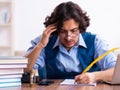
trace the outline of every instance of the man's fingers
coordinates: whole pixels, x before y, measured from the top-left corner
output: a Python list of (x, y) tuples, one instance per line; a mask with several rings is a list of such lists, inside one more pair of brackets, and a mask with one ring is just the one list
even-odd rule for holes
[(83, 74), (75, 76), (75, 82), (79, 82), (80, 81), (84, 78), (86, 77), (84, 76), (86, 75)]
[(78, 83), (85, 83), (85, 84), (89, 83), (89, 79), (87, 75), (88, 74), (83, 74), (75, 76), (75, 82)]
[(49, 35), (56, 30), (56, 26), (50, 25), (52, 26), (48, 26), (45, 30), (44, 33), (45, 35)]

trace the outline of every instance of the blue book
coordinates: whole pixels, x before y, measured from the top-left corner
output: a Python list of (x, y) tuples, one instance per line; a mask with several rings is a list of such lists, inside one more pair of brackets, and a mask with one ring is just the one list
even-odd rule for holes
[(0, 80), (0, 84), (4, 83), (15, 82), (21, 82), (21, 78), (3, 78), (1, 79)]
[(21, 82), (9, 82), (7, 83), (0, 83), (0, 88), (4, 88), (11, 87), (21, 86)]
[(22, 78), (22, 74), (15, 74), (11, 75), (0, 75), (0, 80), (2, 79), (6, 79), (5, 78), (7, 79), (12, 78)]
[(17, 86), (21, 86), (21, 78), (4, 78), (0, 79), (0, 88), (5, 87), (10, 87)]

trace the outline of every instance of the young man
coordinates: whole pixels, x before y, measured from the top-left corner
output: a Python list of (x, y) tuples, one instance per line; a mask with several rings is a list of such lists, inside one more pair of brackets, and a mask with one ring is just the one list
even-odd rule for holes
[(108, 45), (97, 35), (92, 34), (88, 32), (86, 32), (87, 26), (88, 28), (89, 24), (90, 19), (89, 18), (83, 10), (76, 4), (72, 2), (64, 2), (66, 3), (62, 3), (56, 7), (49, 17), (46, 18), (44, 23), (46, 28), (43, 32), (42, 36), (37, 37), (37, 38), (31, 41), (32, 45), (28, 50), (26, 56), (29, 60), (28, 66), (25, 71), (29, 71), (34, 68), (39, 70), (39, 72), (44, 71), (42, 72), (46, 74), (47, 78), (55, 78), (53, 79), (60, 78), (74, 78), (76, 82), (83, 83), (89, 83), (103, 80), (107, 81), (111, 81), (116, 61), (116, 59), (113, 53), (109, 54), (97, 63), (87, 72), (83, 74), (80, 73), (96, 58), (108, 50)]

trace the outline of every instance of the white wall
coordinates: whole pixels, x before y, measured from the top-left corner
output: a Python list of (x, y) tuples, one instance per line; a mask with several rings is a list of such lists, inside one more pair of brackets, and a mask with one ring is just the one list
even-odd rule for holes
[[(15, 50), (26, 50), (30, 45), (30, 40), (33, 39), (40, 34), (41, 34), (44, 29), (44, 24), (43, 26), (44, 19), (47, 15), (51, 15), (50, 14), (55, 7), (60, 3), (64, 1), (69, 1), (67, 0), (15, 0), (15, 27), (14, 25), (15, 32)], [(107, 41), (109, 42), (111, 47), (120, 47), (120, 39), (119, 41), (120, 35), (119, 31), (120, 29), (120, 12), (119, 7), (120, 9), (119, 0), (72, 0), (72, 1), (77, 3), (81, 6), (83, 10), (87, 11), (88, 14), (91, 19), (91, 24), (89, 28), (88, 27), (88, 31), (98, 34), (102, 37)]]

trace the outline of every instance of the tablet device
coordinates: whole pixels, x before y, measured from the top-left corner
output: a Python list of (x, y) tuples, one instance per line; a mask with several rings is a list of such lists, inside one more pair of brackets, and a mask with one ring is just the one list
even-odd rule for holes
[(105, 83), (112, 84), (120, 84), (120, 54), (118, 54), (116, 63), (113, 75), (112, 80), (111, 82), (106, 82), (105, 80)]

